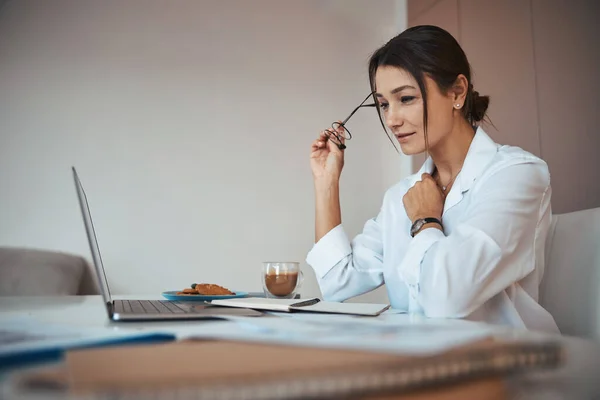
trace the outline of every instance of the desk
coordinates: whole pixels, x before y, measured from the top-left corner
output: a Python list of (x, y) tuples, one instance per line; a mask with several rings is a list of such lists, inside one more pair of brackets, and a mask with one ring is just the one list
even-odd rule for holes
[[(71, 325), (118, 330), (138, 331), (143, 330), (158, 330), (171, 333), (180, 338), (186, 338), (202, 332), (222, 332), (224, 328), (233, 329), (236, 323), (231, 321), (191, 321), (169, 322), (119, 323), (110, 322), (100, 296), (67, 296), (63, 297), (0, 297), (0, 317), (19, 316), (28, 316), (51, 323), (62, 323)], [(573, 337), (561, 336), (560, 340), (565, 344), (567, 356), (567, 365), (559, 370), (549, 372), (530, 374), (510, 379), (508, 383), (511, 393), (515, 394), (515, 398), (540, 399), (581, 399), (600, 398), (600, 343)], [(460, 320), (434, 320), (402, 314), (386, 313), (376, 319), (400, 325), (420, 325), (434, 323), (438, 326), (442, 324), (450, 328), (457, 327), (489, 328), (494, 336), (525, 338), (550, 336), (545, 334), (516, 330), (505, 327), (495, 327), (475, 322)], [(120, 298), (137, 298), (158, 299), (156, 296), (130, 296)]]

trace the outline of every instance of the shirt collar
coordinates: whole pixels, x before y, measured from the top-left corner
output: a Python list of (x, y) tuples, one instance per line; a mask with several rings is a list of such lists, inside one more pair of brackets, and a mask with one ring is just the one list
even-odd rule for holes
[[(468, 191), (476, 180), (482, 173), (497, 152), (499, 145), (494, 142), (481, 127), (478, 127), (469, 148), (461, 170), (455, 181), (454, 187), (460, 189), (460, 193)], [(417, 174), (413, 175), (411, 182), (411, 188), (416, 182), (421, 180), (421, 175), (424, 173), (432, 174), (434, 170), (435, 166), (431, 157), (428, 157)]]

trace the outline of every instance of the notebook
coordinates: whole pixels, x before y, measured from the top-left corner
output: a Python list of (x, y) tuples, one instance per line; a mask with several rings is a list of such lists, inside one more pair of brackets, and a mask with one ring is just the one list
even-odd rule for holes
[[(563, 362), (563, 351), (560, 344), (555, 342), (499, 342), (490, 338), (431, 356), (412, 356), (352, 350), (251, 343), (236, 341), (184, 341), (158, 345), (142, 345), (116, 349), (109, 348), (72, 351), (67, 354), (65, 366), (61, 369), (45, 374), (30, 376), (14, 385), (17, 393), (26, 394), (25, 387), (54, 387), (74, 393), (84, 394), (86, 399), (97, 398), (110, 393), (110, 399), (153, 398), (236, 399), (289, 399), (370, 398), (384, 394), (406, 395), (418, 390), (469, 384), (487, 379), (498, 384), (509, 374), (555, 368)], [(497, 398), (488, 385), (484, 396), (475, 396), (472, 392), (464, 393), (459, 398)]]
[(331, 302), (323, 301), (318, 298), (311, 298), (302, 300), (294, 299), (251, 298), (237, 298), (235, 299), (212, 300), (211, 304), (220, 306), (246, 308), (258, 310), (289, 312), (299, 311), (304, 312), (343, 314), (369, 316), (378, 316), (389, 308), (390, 304), (352, 303)]

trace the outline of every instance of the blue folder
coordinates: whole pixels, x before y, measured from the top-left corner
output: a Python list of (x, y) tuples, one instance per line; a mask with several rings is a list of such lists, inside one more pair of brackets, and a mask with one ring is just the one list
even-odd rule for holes
[[(176, 336), (170, 333), (160, 332), (123, 332), (113, 333), (107, 330), (105, 334), (98, 329), (55, 325), (54, 330), (60, 334), (44, 336), (45, 332), (52, 331), (52, 327), (38, 324), (36, 330), (31, 329), (31, 322), (21, 318), (16, 327), (8, 324), (6, 320), (0, 322), (0, 374), (4, 373), (17, 367), (50, 362), (60, 361), (66, 350), (96, 347), (166, 342), (175, 340)], [(68, 336), (69, 332), (74, 336), (71, 340)], [(57, 331), (62, 328), (64, 332)], [(64, 333), (64, 337), (59, 335)]]

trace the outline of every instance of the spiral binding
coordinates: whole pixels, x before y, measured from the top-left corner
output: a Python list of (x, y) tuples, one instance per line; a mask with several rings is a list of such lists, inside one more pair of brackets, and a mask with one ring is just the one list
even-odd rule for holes
[(442, 358), (436, 357), (375, 365), (363, 365), (351, 371), (317, 371), (299, 376), (280, 376), (276, 381), (246, 382), (225, 385), (221, 384), (204, 387), (165, 388), (125, 391), (119, 390), (91, 394), (87, 396), (69, 397), (73, 399), (107, 400), (160, 399), (194, 400), (213, 399), (241, 400), (310, 399), (317, 398), (322, 399), (388, 392), (398, 393), (416, 389), (435, 384), (441, 384), (488, 376), (500, 375), (538, 368), (555, 368), (564, 361), (563, 348), (557, 343), (531, 343), (523, 344), (500, 345), (496, 348), (474, 349)]

